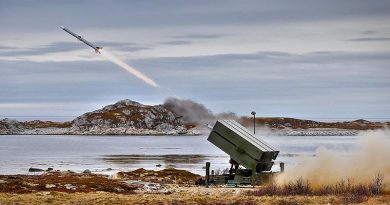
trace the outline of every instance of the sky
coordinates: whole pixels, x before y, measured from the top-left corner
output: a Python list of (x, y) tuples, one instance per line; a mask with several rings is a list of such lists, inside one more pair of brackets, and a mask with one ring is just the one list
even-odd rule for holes
[[(196, 101), (203, 104), (213, 112), (234, 112), (240, 115), (249, 115), (252, 110), (256, 110), (258, 116), (278, 116), (317, 119), (390, 119), (390, 1), (384, 0), (369, 1), (365, 0), (296, 0), (292, 1), (212, 0), (170, 0), (162, 1), (126, 0), (103, 1), (70, 0), (66, 1), (46, 0), (0, 0), (0, 117), (45, 119), (54, 118), (71, 118), (123, 99), (130, 99), (145, 104), (161, 104), (169, 96)], [(120, 58), (157, 82), (161, 88), (152, 87), (107, 60), (62, 30), (59, 26), (64, 26)]]

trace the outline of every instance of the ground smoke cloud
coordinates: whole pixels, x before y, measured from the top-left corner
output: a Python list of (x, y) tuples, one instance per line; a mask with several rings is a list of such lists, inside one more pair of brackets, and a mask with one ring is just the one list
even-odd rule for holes
[(298, 160), (297, 165), (290, 167), (286, 167), (286, 172), (278, 176), (276, 180), (277, 184), (284, 184), (301, 177), (304, 179), (309, 181), (313, 187), (318, 187), (322, 185), (333, 184), (342, 180), (351, 179), (355, 182), (360, 183), (366, 183), (372, 180), (372, 179), (377, 173), (381, 173), (384, 177), (384, 181), (388, 186), (390, 183), (390, 162), (388, 158), (390, 155), (390, 130), (378, 130), (365, 132), (358, 137), (359, 143), (359, 148), (355, 151), (349, 153), (332, 151), (324, 148), (319, 148), (314, 158), (305, 157)]
[(171, 110), (176, 114), (183, 117), (181, 118), (187, 123), (198, 125), (200, 125), (209, 121), (211, 121), (215, 118), (212, 112), (209, 110), (203, 105), (199, 103), (195, 102), (191, 100), (183, 100), (176, 98), (171, 97), (167, 98), (163, 105), (165, 107), (170, 110)]
[(215, 121), (218, 119), (232, 119), (239, 120), (239, 117), (234, 113), (230, 112), (224, 113), (214, 114), (202, 104), (196, 102), (191, 100), (184, 100), (172, 97), (168, 97), (164, 103), (163, 106), (172, 111), (176, 114), (182, 117), (183, 121), (190, 124), (199, 125), (206, 125), (210, 126), (214, 125)]
[(142, 80), (148, 84), (154, 87), (159, 87), (159, 85), (154, 81), (150, 78), (145, 75), (139, 71), (127, 64), (123, 61), (105, 50), (100, 50), (101, 54), (107, 59), (120, 67), (126, 70), (138, 78)]

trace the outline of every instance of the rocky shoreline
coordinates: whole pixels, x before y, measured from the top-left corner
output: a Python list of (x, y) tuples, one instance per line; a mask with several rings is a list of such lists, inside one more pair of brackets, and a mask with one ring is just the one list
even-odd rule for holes
[(0, 120), (0, 135), (197, 135), (201, 133), (189, 126), (187, 126), (180, 116), (165, 108), (161, 105), (145, 105), (129, 100), (122, 100), (114, 104), (106, 106), (101, 109), (86, 113), (69, 122), (56, 122), (35, 120), (33, 121), (20, 122), (15, 120), (7, 119)]
[[(196, 128), (188, 129), (180, 128), (182, 129), (160, 130), (145, 129), (129, 128), (99, 128), (93, 129), (86, 131), (82, 131), (70, 128), (43, 128), (23, 129), (15, 131), (0, 131), (0, 135), (157, 135), (190, 135), (188, 136), (202, 135), (202, 131)], [(365, 131), (363, 130), (340, 129), (336, 128), (317, 128), (299, 129), (285, 128), (283, 129), (268, 129), (264, 132), (258, 130), (258, 135), (281, 136), (356, 136), (360, 133)]]
[[(253, 126), (253, 119), (246, 117), (239, 117), (232, 113), (215, 115), (202, 105), (191, 101), (185, 101), (181, 102), (176, 99), (174, 103), (159, 105), (145, 105), (126, 99), (111, 105), (106, 106), (101, 109), (86, 113), (69, 122), (58, 122), (34, 120), (22, 122), (10, 119), (4, 119), (0, 120), (0, 135), (196, 135), (207, 134), (209, 129), (217, 119), (233, 119), (248, 127)], [(322, 122), (289, 118), (282, 118), (274, 117), (272, 118), (256, 118), (256, 126), (265, 128), (267, 134), (281, 136), (353, 136), (358, 135), (360, 131), (390, 128), (390, 122), (372, 122), (362, 119), (353, 121), (339, 122)]]
[(327, 128), (315, 128), (301, 129), (297, 129), (285, 128), (287, 129), (283, 129), (273, 130), (270, 135), (283, 136), (355, 136), (360, 135), (358, 134), (364, 131), (360, 130), (351, 130), (347, 129)]
[(31, 129), (27, 129), (19, 130), (15, 132), (1, 132), (0, 135), (108, 135), (106, 136), (113, 135), (157, 135), (187, 135), (191, 136), (195, 135), (199, 135), (201, 134), (198, 130), (194, 129), (184, 130), (177, 129), (169, 130), (156, 130), (148, 129), (126, 128), (104, 128), (96, 129), (85, 131), (75, 130), (71, 128), (35, 128)]
[[(193, 136), (202, 135), (202, 132), (196, 129), (196, 128), (181, 132), (177, 130), (171, 131), (160, 131), (144, 129), (135, 129), (113, 128), (97, 130), (93, 130), (86, 132), (75, 131), (70, 128), (35, 128), (16, 132), (6, 133), (8, 134), (1, 133), (0, 135), (103, 135), (107, 136), (112, 135), (135, 135), (139, 136), (146, 135), (184, 135)], [(268, 131), (265, 134), (269, 136), (356, 136), (360, 133), (365, 131), (359, 130), (336, 129), (334, 128), (320, 128), (318, 129), (280, 129)], [(264, 135), (261, 131), (257, 135)]]

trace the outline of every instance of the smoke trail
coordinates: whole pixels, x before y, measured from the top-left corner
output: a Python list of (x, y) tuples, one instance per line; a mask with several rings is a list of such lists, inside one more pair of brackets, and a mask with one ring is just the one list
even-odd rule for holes
[(101, 54), (107, 59), (113, 63), (117, 65), (126, 70), (138, 78), (142, 80), (146, 83), (154, 87), (159, 87), (159, 86), (156, 82), (139, 71), (127, 64), (126, 63), (110, 53), (106, 50), (100, 50)]
[(333, 151), (325, 148), (320, 148), (317, 150), (316, 157), (310, 157), (300, 158), (296, 166), (288, 167), (285, 172), (277, 177), (276, 182), (279, 184), (283, 184), (301, 177), (308, 180), (314, 187), (324, 185), (335, 183), (341, 180), (351, 178), (354, 182), (365, 183), (369, 182), (373, 177), (373, 176), (379, 172), (383, 174), (386, 185), (390, 183), (390, 162), (387, 158), (390, 154), (390, 130), (379, 130), (366, 132), (358, 136), (359, 144), (359, 148), (355, 151), (349, 153)]

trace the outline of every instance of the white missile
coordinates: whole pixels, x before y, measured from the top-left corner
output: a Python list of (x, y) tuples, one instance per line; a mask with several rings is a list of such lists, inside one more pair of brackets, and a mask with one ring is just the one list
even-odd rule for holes
[(100, 47), (93, 45), (93, 44), (86, 40), (82, 37), (81, 36), (74, 33), (68, 29), (62, 26), (61, 25), (61, 29), (62, 29), (76, 38), (87, 45), (91, 47), (95, 50), (95, 52), (100, 54), (100, 50), (104, 47)]

